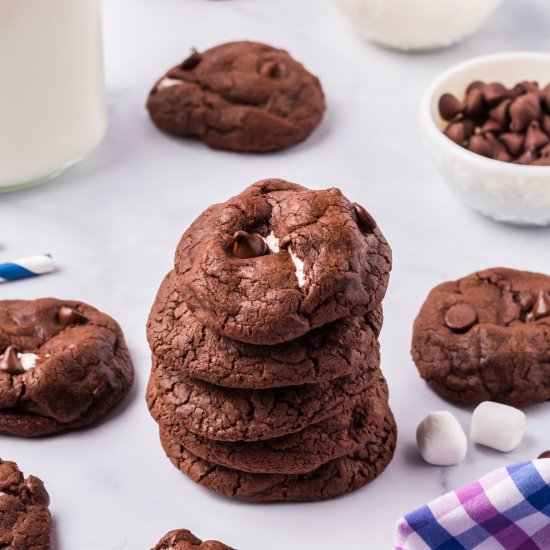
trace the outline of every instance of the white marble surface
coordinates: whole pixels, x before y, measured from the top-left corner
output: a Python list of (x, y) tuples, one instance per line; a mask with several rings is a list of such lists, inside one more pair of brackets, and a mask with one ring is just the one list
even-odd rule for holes
[[(107, 421), (90, 430), (33, 442), (3, 437), (0, 441), (0, 456), (18, 461), (25, 471), (43, 477), (51, 494), (57, 550), (148, 549), (169, 529), (186, 527), (205, 537), (218, 538), (242, 550), (360, 548), (379, 550), (392, 547), (393, 522), (402, 514), (449, 489), (508, 462), (530, 458), (550, 446), (549, 404), (528, 408), (527, 434), (522, 444), (509, 455), (470, 446), (465, 462), (445, 469), (424, 464), (415, 450), (414, 435), (417, 423), (433, 409), (450, 409), (467, 431), (471, 410), (443, 402), (420, 381), (409, 355), (412, 320), (430, 288), (441, 281), (461, 276), (477, 269), (499, 265), (550, 272), (550, 229), (522, 229), (496, 224), (463, 207), (442, 183), (418, 138), (417, 109), (420, 94), (431, 78), (453, 63), (478, 54), (516, 49), (547, 50), (550, 9), (544, 0), (507, 1), (482, 32), (452, 49), (421, 55), (406, 55), (377, 48), (357, 37), (329, 0), (115, 0), (105, 3), (105, 26), (110, 122), (109, 136), (91, 157), (46, 186), (0, 197), (0, 258), (7, 259), (50, 250), (60, 267), (54, 275), (0, 286), (0, 298), (29, 298), (49, 295), (86, 300), (116, 317), (124, 328), (135, 363), (137, 382), (129, 401)], [(340, 186), (349, 197), (364, 204), (376, 217), (394, 248), (395, 265), (386, 304), (386, 320), (382, 340), (383, 362), (399, 427), (399, 443), (395, 458), (386, 473), (368, 487), (344, 498), (317, 504), (248, 505), (218, 498), (190, 482), (166, 461), (143, 399), (149, 366), (148, 350), (144, 334), (146, 317), (160, 279), (169, 268), (179, 235), (202, 209), (237, 192), (259, 178), (278, 176), (313, 187)], [(143, 107), (149, 87), (161, 72), (185, 56), (191, 45), (202, 49), (228, 39), (254, 38), (285, 47), (322, 79), (330, 109), (320, 129), (305, 143), (279, 155), (247, 156), (212, 151), (199, 144), (171, 139), (154, 130)]]

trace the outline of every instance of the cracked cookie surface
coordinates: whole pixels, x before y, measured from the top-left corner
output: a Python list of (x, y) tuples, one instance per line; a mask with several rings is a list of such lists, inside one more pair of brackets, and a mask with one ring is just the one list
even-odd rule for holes
[[(386, 292), (391, 266), (391, 249), (373, 219), (361, 206), (351, 202), (336, 188), (314, 191), (283, 180), (269, 179), (257, 182), (223, 204), (213, 205), (200, 215), (184, 234), (176, 250), (175, 269), (181, 282), (180, 290), (187, 305), (200, 323), (229, 338), (256, 345), (271, 345), (292, 340), (335, 320), (362, 315), (378, 308)], [(265, 246), (260, 255), (241, 257), (238, 247), (242, 233), (247, 235), (248, 243), (264, 241)]]
[(389, 411), (386, 419), (380, 424), (377, 432), (363, 449), (355, 453), (333, 460), (306, 474), (258, 474), (242, 472), (212, 463), (196, 456), (166, 433), (161, 431), (161, 442), (167, 455), (175, 466), (197, 483), (222, 495), (248, 501), (262, 502), (282, 500), (287, 501), (313, 501), (331, 498), (351, 492), (365, 485), (381, 474), (391, 460), (395, 448), (396, 428), (394, 418)]
[(413, 358), (421, 375), (436, 392), (450, 399), (469, 404), (476, 404), (486, 400), (492, 400), (516, 406), (524, 406), (550, 399), (550, 277), (540, 274), (501, 268), (495, 268), (475, 273), (459, 280), (442, 284), (432, 290), (414, 323), (412, 347)]
[(349, 410), (366, 398), (369, 386), (379, 380), (378, 366), (363, 369), (356, 374), (317, 384), (258, 390), (224, 388), (191, 378), (153, 357), (153, 367), (147, 393), (147, 402), (150, 410), (154, 410), (157, 398), (174, 408), (176, 421), (180, 423), (188, 430), (209, 439), (224, 441), (256, 441), (270, 439), (302, 430), (306, 427)]
[(204, 542), (192, 534), (189, 530), (183, 529), (179, 529), (168, 532), (157, 544), (152, 550), (234, 550), (234, 549), (220, 542), (210, 540)]
[(243, 41), (219, 45), (202, 53), (195, 52), (181, 63), (171, 69), (155, 84), (148, 97), (147, 108), (154, 123), (162, 131), (178, 136), (195, 136), (212, 148), (248, 152), (266, 152), (287, 148), (305, 139), (321, 121), (325, 108), (324, 95), (319, 81), (285, 51), (263, 44)]
[(161, 430), (199, 457), (233, 469), (256, 473), (285, 473), (289, 474), (306, 473), (333, 459), (358, 451), (365, 446), (377, 431), (389, 411), (387, 385), (381, 373), (378, 379), (373, 378), (363, 400), (352, 409), (305, 428), (298, 432), (268, 440), (247, 442), (232, 442), (211, 440), (187, 430), (179, 421), (176, 412), (176, 408), (170, 401), (157, 396), (151, 411), (153, 417), (159, 425)]
[(255, 346), (226, 338), (201, 325), (187, 307), (182, 297), (176, 274), (172, 271), (164, 279), (150, 314), (147, 329), (148, 339), (153, 353), (164, 362), (179, 368), (190, 376), (221, 386), (254, 389), (269, 388), (327, 381), (355, 372), (366, 364), (374, 367), (379, 364), (379, 350), (378, 337), (382, 323), (382, 312), (380, 307), (363, 318), (348, 318), (331, 323), (308, 333), (302, 337), (287, 343), (270, 346)]
[(133, 381), (133, 368), (121, 329), (111, 317), (82, 302), (66, 301), (47, 298), (31, 301), (0, 301), (0, 433), (30, 437), (51, 434), (88, 425), (107, 413), (128, 393)]
[(50, 513), (48, 509), (49, 501), (49, 496), (41, 480), (31, 475), (25, 479), (23, 474), (14, 462), (5, 461), (0, 459), (0, 548), (5, 548), (11, 550), (50, 550), (52, 526)]

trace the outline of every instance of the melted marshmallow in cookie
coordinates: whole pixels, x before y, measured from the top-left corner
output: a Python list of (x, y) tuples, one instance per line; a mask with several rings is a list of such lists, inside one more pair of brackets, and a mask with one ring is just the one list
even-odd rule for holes
[[(288, 251), (295, 266), (296, 270), (295, 272), (297, 277), (299, 286), (302, 287), (305, 285), (306, 281), (304, 270), (304, 264), (302, 260), (293, 253), (291, 248), (292, 247), (288, 246)], [(267, 236), (262, 238), (272, 253), (276, 253), (280, 252), (279, 240), (272, 231)]]
[(159, 82), (156, 87), (158, 91), (166, 88), (183, 84), (183, 81), (179, 79), (169, 78), (171, 77), (166, 77), (159, 81)]
[(298, 282), (299, 287), (303, 287), (306, 283), (306, 279), (304, 271), (304, 263), (292, 250), (289, 245), (288, 251), (293, 262), (295, 266), (296, 271), (295, 271)]
[(34, 368), (39, 358), (38, 354), (30, 353), (19, 353), (18, 358), (22, 366), (26, 370), (30, 370), (28, 369)]

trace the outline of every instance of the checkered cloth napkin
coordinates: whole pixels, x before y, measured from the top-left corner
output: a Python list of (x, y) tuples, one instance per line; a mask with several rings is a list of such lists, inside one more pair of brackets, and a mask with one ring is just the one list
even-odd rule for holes
[(442, 496), (412, 512), (399, 520), (396, 526), (396, 550), (550, 550), (550, 459), (540, 459), (514, 464), (494, 471), (472, 483)]

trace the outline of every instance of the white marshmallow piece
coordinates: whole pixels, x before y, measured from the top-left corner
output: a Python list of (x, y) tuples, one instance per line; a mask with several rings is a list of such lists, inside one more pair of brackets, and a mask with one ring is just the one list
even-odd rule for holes
[(279, 241), (278, 239), (274, 234), (272, 230), (265, 238), (263, 238), (264, 242), (265, 242), (272, 253), (278, 253), (280, 250)]
[(424, 460), (431, 464), (439, 466), (448, 466), (456, 464), (460, 462), (465, 458), (467, 451), (467, 438), (460, 424), (453, 414), (447, 411), (434, 411), (427, 416), (418, 426), (416, 434), (417, 443), (419, 451)]
[(526, 418), (525, 414), (519, 409), (506, 405), (494, 402), (486, 401), (477, 406), (472, 415), (470, 431), (470, 437), (473, 442), (504, 452), (508, 452), (516, 448), (522, 440), (525, 432)]
[(21, 354), (18, 354), (18, 357), (21, 363), (22, 367), (26, 370), (28, 370), (34, 367), (39, 358), (39, 356), (35, 354), (31, 353), (25, 353)]
[(304, 269), (304, 263), (292, 250), (289, 245), (288, 251), (293, 262), (295, 267), (295, 272), (298, 282), (299, 287), (303, 287), (306, 283), (306, 279)]
[(170, 87), (180, 85), (184, 83), (182, 80), (168, 77), (164, 77), (157, 85), (157, 89), (160, 90)]

